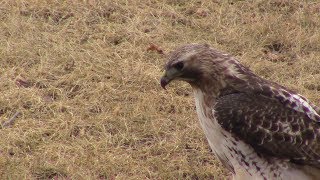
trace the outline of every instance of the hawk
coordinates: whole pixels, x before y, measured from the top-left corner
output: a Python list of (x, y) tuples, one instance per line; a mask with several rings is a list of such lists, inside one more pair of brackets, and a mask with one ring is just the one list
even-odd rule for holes
[(215, 49), (205, 44), (190, 44), (179, 47), (172, 52), (165, 67), (165, 73), (161, 79), (161, 85), (164, 89), (172, 80), (181, 80), (190, 84), (194, 92), (196, 109), (201, 126), (205, 134), (209, 144), (215, 155), (232, 174), (234, 180), (242, 179), (246, 180), (255, 179), (280, 179), (284, 180), (295, 179), (303, 180), (308, 179), (320, 179), (320, 109), (311, 103), (304, 97), (274, 82), (269, 81), (258, 76), (241, 64), (232, 56)]

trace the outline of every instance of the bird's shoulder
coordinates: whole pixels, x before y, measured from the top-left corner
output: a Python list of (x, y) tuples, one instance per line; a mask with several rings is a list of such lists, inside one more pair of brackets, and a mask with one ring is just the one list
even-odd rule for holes
[(315, 121), (320, 122), (320, 109), (313, 104), (307, 99), (301, 95), (275, 82), (269, 81), (261, 78), (257, 76), (249, 76), (247, 81), (240, 82), (236, 82), (233, 88), (239, 92), (243, 92), (247, 94), (253, 95), (257, 95), (256, 98), (260, 98), (265, 97), (268, 101), (273, 100), (278, 101), (281, 105), (298, 112), (300, 112), (306, 115), (311, 119)]

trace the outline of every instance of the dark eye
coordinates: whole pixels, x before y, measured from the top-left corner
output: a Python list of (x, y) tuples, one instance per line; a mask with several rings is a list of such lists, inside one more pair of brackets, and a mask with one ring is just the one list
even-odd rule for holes
[(176, 68), (178, 70), (182, 70), (184, 66), (183, 62), (179, 61), (181, 62), (176, 62), (178, 63), (174, 64), (174, 68)]

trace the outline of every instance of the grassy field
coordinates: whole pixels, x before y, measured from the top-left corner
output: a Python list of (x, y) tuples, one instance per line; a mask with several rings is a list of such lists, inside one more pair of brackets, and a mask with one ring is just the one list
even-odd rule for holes
[(316, 104), (320, 105), (320, 4), (315, 1), (281, 0), (259, 0), (255, 1), (225, 0), (202, 1), (196, 0), (124, 0), (104, 2), (92, 0), (83, 1), (5, 0), (0, 2), (0, 121), (4, 123), (17, 112), (20, 112), (14, 124), (0, 129), (0, 179), (225, 179), (228, 173), (212, 155), (197, 119), (191, 89), (187, 84), (178, 82), (170, 84), (167, 91), (162, 90), (159, 84), (167, 54), (177, 46), (188, 43), (207, 43), (217, 48), (234, 55), (244, 64), (263, 77), (280, 83), (299, 92)]

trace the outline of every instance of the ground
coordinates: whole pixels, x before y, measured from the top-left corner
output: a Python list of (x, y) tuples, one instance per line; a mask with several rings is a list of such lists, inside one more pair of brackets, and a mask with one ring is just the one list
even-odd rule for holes
[(240, 61), (261, 76), (284, 85), (299, 92), (316, 104), (320, 105), (320, 3), (313, 1), (283, 0), (250, 1), (232, 0), (214, 0), (210, 1), (188, 0), (124, 0), (104, 2), (92, 0), (70, 1), (4, 0), (0, 6), (0, 123), (6, 123), (15, 113), (19, 113), (13, 124), (4, 126), (0, 130), (0, 179), (226, 179), (228, 173), (212, 154), (197, 119), (191, 88), (187, 84), (180, 82), (170, 84), (167, 91), (161, 89), (159, 82), (168, 53), (176, 47), (188, 43), (205, 43), (236, 56)]

